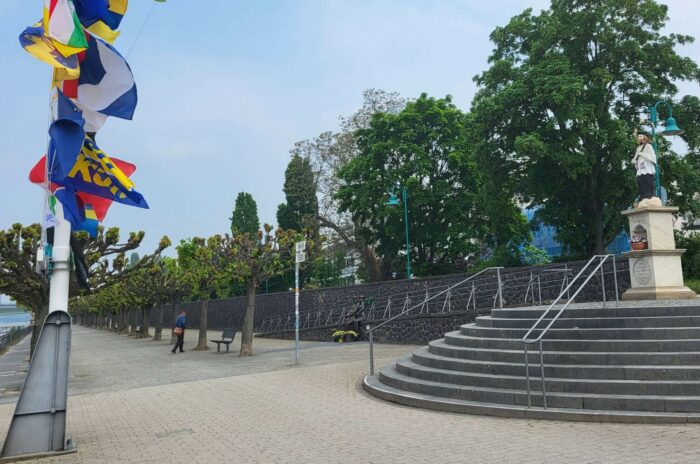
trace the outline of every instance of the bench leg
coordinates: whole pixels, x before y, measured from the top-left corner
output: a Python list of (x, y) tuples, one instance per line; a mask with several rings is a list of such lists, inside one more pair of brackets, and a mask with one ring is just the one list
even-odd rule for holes
[(229, 348), (230, 344), (226, 344), (226, 350), (227, 354), (229, 352)]
[(217, 343), (217, 352), (220, 352), (220, 345), (221, 344)]

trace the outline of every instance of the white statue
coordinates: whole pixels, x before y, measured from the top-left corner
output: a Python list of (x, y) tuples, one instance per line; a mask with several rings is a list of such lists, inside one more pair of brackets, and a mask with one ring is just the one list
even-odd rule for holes
[(647, 135), (643, 134), (637, 134), (637, 141), (638, 144), (632, 162), (636, 168), (637, 184), (638, 186), (639, 200), (637, 207), (656, 206), (661, 206), (661, 200), (656, 195), (655, 180), (657, 157), (651, 142)]

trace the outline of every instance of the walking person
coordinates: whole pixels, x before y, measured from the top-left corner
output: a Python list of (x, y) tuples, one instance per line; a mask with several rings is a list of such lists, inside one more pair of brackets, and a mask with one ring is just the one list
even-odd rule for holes
[(176, 337), (176, 342), (171, 352), (175, 354), (178, 348), (180, 352), (184, 352), (183, 346), (184, 344), (184, 335), (186, 327), (186, 312), (181, 309), (173, 327), (173, 333)]

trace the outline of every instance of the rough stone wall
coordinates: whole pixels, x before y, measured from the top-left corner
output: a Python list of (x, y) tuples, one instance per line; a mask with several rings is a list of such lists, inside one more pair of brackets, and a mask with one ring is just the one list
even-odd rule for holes
[[(383, 303), (392, 295), (396, 298), (391, 304), (391, 316), (402, 312), (402, 295), (410, 294), (413, 303), (418, 303), (424, 297), (426, 290), (433, 289), (431, 294), (465, 279), (469, 274), (457, 274), (444, 276), (302, 291), (300, 295), (300, 306), (302, 314), (311, 314), (325, 322), (329, 310), (337, 313), (352, 304), (357, 297), (371, 297)], [(443, 299), (437, 299), (430, 304), (425, 314), (409, 314), (387, 325), (387, 330), (379, 329), (376, 334), (378, 342), (423, 343), (439, 337), (474, 317), (474, 309), (466, 309), (466, 288), (454, 290), (463, 292), (461, 301), (456, 296), (450, 312), (442, 313)], [(540, 275), (539, 283), (543, 303), (553, 300), (561, 291), (562, 272), (547, 272), (542, 270), (563, 267), (563, 263), (554, 265), (502, 269), (504, 306), (524, 306), (532, 303), (532, 297), (525, 301), (527, 283), (531, 272)], [(294, 313), (294, 294), (290, 292), (256, 295), (255, 331), (265, 330), (265, 336), (288, 339), (293, 332), (286, 330), (272, 332), (267, 323), (272, 318), (292, 318)], [(210, 301), (208, 311), (209, 328), (217, 331), (231, 326), (239, 329), (242, 325), (246, 301), (245, 296)], [(488, 312), (492, 306), (497, 287), (495, 273), (491, 272), (477, 278), (476, 306), (478, 312)], [(328, 324), (321, 324), (318, 329), (301, 330), (302, 338), (306, 340), (330, 340), (330, 335), (337, 327), (346, 328), (334, 319)], [(601, 301), (602, 287), (600, 276), (596, 274), (576, 299), (577, 302)], [(620, 295), (631, 285), (627, 258), (618, 258), (616, 263), (618, 270), (618, 291)], [(198, 328), (201, 302), (187, 302), (180, 305), (187, 313), (189, 327)], [(608, 299), (614, 300), (615, 288), (611, 262), (605, 266), (605, 290)], [(163, 321), (166, 327), (172, 326), (177, 310), (171, 305), (165, 305)], [(374, 313), (369, 315), (369, 319), (376, 322), (383, 320), (385, 306), (377, 305)], [(571, 278), (585, 265), (585, 261), (565, 263), (572, 271)], [(158, 309), (153, 309), (150, 316), (150, 324), (156, 327), (159, 319)], [(535, 290), (535, 304), (539, 303), (539, 291)]]

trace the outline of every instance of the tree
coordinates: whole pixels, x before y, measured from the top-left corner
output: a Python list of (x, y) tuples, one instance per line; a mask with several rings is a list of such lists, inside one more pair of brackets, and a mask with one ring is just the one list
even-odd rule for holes
[(257, 205), (251, 194), (244, 192), (239, 192), (235, 202), (235, 206), (230, 219), (231, 221), (231, 229), (233, 234), (246, 233), (255, 234), (259, 229), (260, 225), (257, 210)]
[[(277, 229), (273, 235), (271, 226), (265, 224), (254, 237), (249, 234), (239, 234), (232, 237), (226, 236), (222, 242), (224, 253), (227, 258), (226, 273), (246, 283), (247, 290), (246, 295), (247, 300), (243, 326), (241, 330), (242, 336), (239, 357), (253, 356), (253, 338), (256, 292), (260, 283), (270, 278), (281, 275), (290, 270), (294, 264), (294, 254), (295, 242), (304, 240), (304, 234), (298, 233), (293, 230), (287, 230)], [(307, 239), (307, 251), (312, 252), (315, 245), (313, 241)]]
[[(694, 61), (677, 55), (674, 46), (693, 42), (690, 36), (660, 33), (667, 21), (667, 7), (652, 0), (631, 1), (625, 0), (553, 0), (550, 8), (534, 16), (530, 8), (512, 19), (507, 26), (496, 28), (490, 36), (496, 47), (489, 58), (490, 68), (475, 79), (480, 88), (473, 102), (475, 152), (479, 163), (492, 170), (494, 179), (514, 184), (511, 196), (540, 207), (537, 218), (557, 227), (559, 240), (573, 253), (600, 254), (621, 228), (623, 223), (619, 211), (630, 205), (635, 196), (634, 171), (629, 162), (634, 149), (633, 131), (639, 122), (639, 114), (660, 96), (671, 96), (677, 93), (676, 80), (699, 79), (700, 73)], [(670, 172), (662, 170), (662, 182), (667, 183)], [(508, 205), (508, 198), (496, 197), (499, 204)]]
[(277, 215), (278, 226), (283, 229), (291, 229), (298, 230), (307, 229), (315, 234), (318, 230), (317, 218), (318, 214), (318, 201), (316, 195), (316, 183), (309, 159), (294, 153), (285, 171), (284, 191), (287, 204), (279, 204)]
[(196, 237), (190, 240), (182, 240), (177, 248), (178, 262), (184, 274), (183, 278), (187, 281), (193, 297), (201, 300), (199, 324), (199, 335), (198, 344), (193, 350), (208, 350), (207, 334), (208, 326), (208, 306), (211, 299), (216, 297), (216, 289), (222, 285), (222, 280), (227, 278), (226, 274), (222, 272), (223, 266), (221, 251), (222, 239), (221, 235), (215, 235), (206, 239)]
[[(35, 272), (36, 257), (39, 247), (43, 247), (42, 230), (40, 225), (34, 224), (25, 227), (20, 224), (14, 224), (10, 229), (0, 232), (0, 292), (11, 296), (18, 304), (34, 313), (34, 319), (39, 322), (34, 328), (32, 336), (32, 351), (36, 343), (43, 322), (48, 312), (49, 282), (46, 277)], [(83, 248), (92, 290), (101, 288), (117, 281), (151, 262), (170, 243), (166, 236), (162, 238), (157, 251), (141, 259), (141, 264), (127, 269), (125, 254), (139, 246), (144, 237), (144, 232), (130, 233), (127, 242), (120, 243), (119, 227), (106, 229), (100, 226), (96, 237), (91, 237), (83, 232), (75, 233), (78, 244)], [(85, 292), (80, 290), (76, 281), (72, 278), (70, 291), (73, 296)]]
[(368, 127), (372, 116), (376, 113), (398, 114), (405, 106), (407, 102), (399, 94), (376, 89), (368, 89), (363, 92), (363, 106), (350, 117), (340, 117), (341, 127), (340, 132), (325, 132), (310, 140), (304, 140), (296, 143), (292, 153), (309, 159), (313, 169), (319, 201), (318, 221), (320, 226), (328, 237), (328, 244), (344, 243), (349, 256), (359, 255), (362, 263), (362, 272), (367, 280), (374, 282), (384, 279), (390, 272), (389, 265), (381, 262), (374, 249), (375, 243), (367, 243), (359, 232), (361, 224), (357, 223), (348, 212), (342, 212), (339, 205), (337, 195), (341, 182), (337, 175), (341, 168), (358, 154), (356, 131)]
[(456, 263), (477, 250), (478, 241), (485, 235), (479, 206), (477, 202), (479, 183), (465, 128), (467, 116), (453, 104), (451, 98), (437, 99), (423, 94), (415, 101), (410, 103), (397, 115), (378, 113), (372, 117), (369, 128), (357, 130), (359, 154), (339, 170), (339, 177), (344, 183), (337, 192), (341, 210), (350, 212), (354, 221), (361, 225), (360, 232), (367, 243), (377, 243), (376, 249), (387, 262), (393, 262), (396, 270), (404, 269), (400, 255), (405, 246), (405, 224), (403, 208), (386, 204), (392, 191), (400, 197), (397, 184), (406, 188), (408, 193), (408, 211), (412, 266), (420, 276), (453, 271)]

